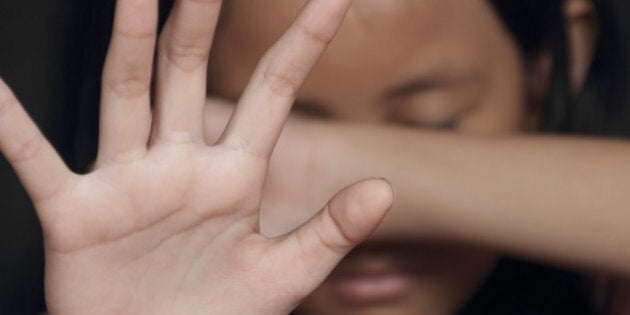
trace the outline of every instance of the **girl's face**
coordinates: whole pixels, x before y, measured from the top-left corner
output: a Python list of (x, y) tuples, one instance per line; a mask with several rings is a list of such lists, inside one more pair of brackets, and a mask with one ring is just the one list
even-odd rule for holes
[[(439, 129), (462, 133), (505, 134), (520, 132), (528, 125), (526, 107), (525, 74), (517, 47), (490, 5), (484, 0), (396, 0), (357, 0), (350, 11), (345, 24), (299, 94), (295, 110), (326, 119), (394, 124), (400, 124), (419, 129)], [(494, 260), (491, 254), (478, 250), (435, 244), (380, 244), (365, 244), (343, 262), (330, 279), (307, 300), (299, 310), (301, 314), (415, 314), (448, 314), (456, 311), (489, 271)], [(218, 96), (235, 100), (241, 93), (260, 57), (285, 29), (305, 1), (287, 0), (260, 1), (232, 0), (226, 3), (226, 11), (211, 58), (210, 73), (210, 90)]]

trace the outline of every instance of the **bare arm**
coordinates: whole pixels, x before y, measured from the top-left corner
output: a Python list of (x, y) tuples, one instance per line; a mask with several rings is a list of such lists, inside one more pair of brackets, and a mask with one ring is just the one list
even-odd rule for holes
[[(271, 160), (261, 218), (262, 232), (269, 235), (281, 235), (312, 216), (315, 209), (325, 202), (326, 197), (348, 184), (365, 177), (383, 177), (392, 182), (396, 192), (396, 203), (376, 233), (377, 238), (466, 242), (474, 245), (493, 248), (506, 253), (579, 268), (593, 268), (630, 275), (630, 255), (626, 249), (630, 247), (630, 144), (622, 141), (579, 137), (556, 137), (536, 135), (480, 136), (433, 132), (383, 125), (357, 125), (334, 122), (319, 122), (293, 118), (284, 130)], [(212, 99), (206, 108), (212, 108), (214, 123), (206, 125), (206, 136), (211, 140), (228, 116), (231, 108)]]
[(337, 125), (332, 128), (318, 128), (332, 134), (324, 135), (332, 149), (323, 151), (322, 161), (336, 161), (324, 163), (325, 173), (340, 176), (326, 189), (331, 189), (342, 183), (367, 175), (387, 177), (396, 189), (396, 203), (378, 233), (380, 237), (420, 237), (426, 239), (463, 241), (494, 248), (510, 253), (577, 267), (598, 268), (630, 275), (630, 197), (630, 143), (597, 139), (532, 136), (485, 137), (422, 132), (383, 126), (349, 126)]

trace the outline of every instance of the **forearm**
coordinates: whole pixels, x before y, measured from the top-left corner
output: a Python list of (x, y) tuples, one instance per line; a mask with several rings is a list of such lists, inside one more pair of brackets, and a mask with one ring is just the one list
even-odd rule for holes
[(630, 195), (627, 191), (630, 186), (630, 143), (576, 138), (530, 137), (491, 137), (458, 135), (443, 133), (428, 133), (389, 127), (336, 125), (331, 146), (338, 148), (330, 151), (330, 174), (337, 174), (339, 182), (350, 182), (359, 178), (372, 176), (385, 177), (393, 183), (397, 196), (395, 205), (376, 237), (410, 237), (450, 241), (463, 241), (494, 248), (510, 253), (581, 267), (595, 267), (630, 274), (630, 253), (626, 250), (630, 245)]

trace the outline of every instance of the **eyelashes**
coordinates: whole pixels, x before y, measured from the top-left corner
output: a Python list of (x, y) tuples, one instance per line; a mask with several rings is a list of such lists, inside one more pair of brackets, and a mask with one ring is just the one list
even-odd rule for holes
[[(459, 123), (461, 119), (461, 115), (455, 115), (455, 117), (447, 117), (438, 121), (426, 121), (426, 119), (414, 117), (417, 116), (412, 114), (405, 115), (402, 113), (397, 113), (386, 118), (389, 123), (415, 128), (439, 131), (451, 131), (457, 129)], [(292, 109), (293, 114), (307, 118), (330, 120), (334, 120), (335, 116), (322, 104), (317, 102), (300, 100), (295, 102)]]
[(333, 117), (332, 113), (327, 109), (321, 103), (313, 101), (296, 100), (294, 104), (292, 109), (293, 113), (306, 117), (310, 118), (327, 119), (332, 119)]
[(453, 131), (457, 129), (460, 121), (459, 117), (450, 119), (444, 121), (436, 122), (425, 122), (412, 119), (414, 118), (400, 119), (391, 119), (390, 121), (395, 124), (401, 125), (412, 128), (424, 129), (428, 130), (437, 131)]

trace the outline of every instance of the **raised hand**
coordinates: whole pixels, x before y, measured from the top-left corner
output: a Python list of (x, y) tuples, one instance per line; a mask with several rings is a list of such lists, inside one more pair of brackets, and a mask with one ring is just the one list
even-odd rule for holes
[[(335, 145), (337, 139), (344, 136), (337, 127), (338, 123), (327, 121), (308, 119), (293, 114), (287, 121), (270, 159), (260, 210), (260, 223), (261, 233), (268, 236), (275, 236), (282, 235), (295, 229), (314, 215), (324, 200), (340, 189), (358, 179), (349, 179), (337, 169), (333, 173), (329, 172), (342, 162), (331, 157), (338, 156), (348, 157), (348, 159), (359, 158), (350, 156), (351, 150), (339, 152), (339, 146)], [(204, 134), (208, 143), (213, 143), (218, 140), (234, 109), (234, 104), (222, 99), (209, 98), (206, 104), (206, 116)], [(328, 174), (323, 178), (321, 174)]]
[(352, 0), (312, 0), (307, 3), (295, 22), (263, 58), (220, 140), (210, 147), (204, 142), (203, 125), (207, 60), (221, 2), (216, 0), (178, 0), (158, 42), (155, 96), (150, 96), (157, 18), (157, 0), (119, 0), (111, 45), (104, 72), (99, 152), (95, 170), (87, 175), (72, 174), (38, 130), (6, 85), (0, 81), (0, 149), (16, 171), (32, 199), (44, 230), (46, 258), (46, 295), (50, 314), (270, 314), (287, 313), (318, 285), (349, 250), (371, 233), (392, 203), (391, 188), (381, 180), (367, 180), (340, 191), (310, 222), (280, 238), (268, 239), (258, 232), (259, 208), (269, 159), (297, 90), (341, 23)]

